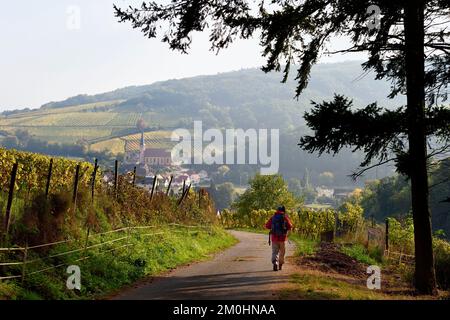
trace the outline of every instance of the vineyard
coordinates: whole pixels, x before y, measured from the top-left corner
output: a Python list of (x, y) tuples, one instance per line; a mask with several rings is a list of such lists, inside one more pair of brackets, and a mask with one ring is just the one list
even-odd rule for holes
[[(3, 173), (0, 177), (0, 187), (3, 192), (9, 188), (10, 180), (10, 175), (6, 173), (11, 173), (15, 163), (18, 163), (15, 190), (23, 193), (32, 194), (44, 190), (50, 164), (50, 159), (49, 157), (31, 153), (21, 152), (10, 150), (0, 149), (0, 171)], [(73, 179), (74, 173), (78, 163), (75, 161), (62, 158), (53, 159), (52, 171), (53, 170), (52, 188), (56, 193), (68, 187), (68, 183)], [(90, 180), (94, 167), (91, 163), (80, 163), (80, 170), (79, 180), (81, 184), (87, 184)]]
[(52, 109), (42, 109), (0, 117), (0, 129), (11, 134), (18, 130), (27, 130), (29, 134), (43, 141), (63, 143), (75, 143), (80, 140), (91, 140), (102, 139), (107, 140), (109, 137), (127, 135), (131, 133), (123, 129), (135, 129), (137, 121), (144, 115), (138, 112), (123, 112), (114, 108), (122, 101), (120, 99), (116, 101), (108, 101), (83, 105)]
[[(302, 238), (319, 240), (323, 234), (330, 232), (345, 233), (355, 233), (366, 227), (366, 222), (359, 213), (353, 215), (349, 212), (338, 212), (332, 209), (322, 210), (313, 210), (305, 208), (300, 208), (297, 212), (293, 211), (288, 211), (287, 213), (294, 226), (293, 232), (299, 234)], [(244, 228), (261, 229), (273, 214), (273, 211), (265, 210), (252, 210), (249, 215), (241, 216), (236, 212), (231, 210), (224, 210), (221, 215), (221, 223), (227, 228)]]
[[(114, 277), (122, 277), (113, 285), (117, 287), (136, 279), (140, 275), (126, 276), (120, 272), (154, 272), (161, 269), (152, 258), (168, 256), (168, 260), (163, 263), (169, 267), (174, 263), (169, 257), (182, 254), (181, 261), (192, 258), (194, 254), (186, 254), (185, 250), (193, 252), (202, 248), (217, 249), (232, 243), (229, 235), (213, 228), (216, 218), (214, 205), (208, 194), (204, 191), (187, 188), (180, 194), (169, 195), (164, 189), (152, 193), (134, 186), (134, 173), (116, 174), (114, 180), (103, 180), (103, 170), (94, 164), (59, 158), (51, 158), (35, 154), (0, 149), (0, 205), (2, 221), (0, 247), (5, 249), (0, 251), (0, 279), (12, 279), (0, 281), (0, 298), (5, 285), (9, 289), (18, 287), (17, 277), (22, 282), (25, 290), (35, 290), (44, 277), (53, 278), (59, 267), (75, 262), (93, 270), (92, 276), (106, 284), (108, 280), (95, 273), (96, 266), (90, 262), (82, 262), (88, 257), (97, 262), (105, 257), (120, 259), (120, 263), (114, 269)], [(172, 243), (184, 237), (186, 243), (180, 252), (153, 253), (158, 247), (146, 251), (144, 246), (153, 247), (147, 243), (148, 235), (168, 242), (160, 244), (165, 248), (179, 245)], [(211, 226), (204, 236), (199, 230), (192, 233), (185, 230), (169, 231), (165, 226), (173, 224)], [(65, 288), (62, 281), (58, 292), (44, 293), (48, 297), (53, 298)], [(166, 231), (182, 233), (178, 235), (163, 236)], [(51, 290), (52, 280), (40, 286), (51, 286), (44, 290)], [(134, 232), (120, 235), (120, 230), (129, 230)], [(93, 293), (80, 292), (85, 296)], [(128, 248), (130, 243), (134, 243), (133, 248)], [(96, 289), (96, 284), (92, 282), (92, 288)], [(33, 248), (32, 253), (26, 248)]]
[[(134, 140), (130, 136), (137, 132), (136, 127), (138, 120), (142, 119), (149, 128), (155, 130), (159, 128), (173, 128), (178, 126), (179, 118), (175, 119), (170, 116), (152, 111), (142, 112), (129, 111), (117, 107), (123, 100), (108, 101), (53, 109), (43, 108), (36, 110), (4, 116), (0, 116), (0, 130), (12, 135), (19, 130), (26, 130), (34, 138), (52, 143), (74, 144), (81, 140), (86, 141), (96, 150), (104, 150), (103, 141), (108, 148), (112, 144), (111, 139), (115, 143), (112, 148), (114, 154), (123, 153), (124, 142), (116, 143), (116, 138), (123, 138), (127, 140)], [(149, 137), (149, 143), (160, 145), (159, 136)], [(167, 140), (160, 143), (166, 145)]]
[(139, 119), (142, 117), (142, 113), (115, 113), (111, 119), (105, 123), (105, 125), (110, 126), (127, 126), (134, 127)]
[[(406, 274), (412, 275), (414, 264), (414, 230), (411, 216), (400, 219), (390, 217), (382, 225), (372, 220), (364, 218), (362, 208), (347, 201), (338, 210), (334, 209), (317, 210), (301, 207), (295, 211), (286, 211), (294, 226), (292, 232), (298, 235), (303, 239), (309, 239), (317, 241), (333, 241), (344, 245), (344, 249), (350, 251), (354, 248), (360, 248), (374, 261), (380, 264), (388, 265)], [(223, 210), (221, 214), (221, 222), (224, 227), (263, 230), (265, 223), (275, 213), (271, 210), (253, 210), (245, 215), (240, 215), (234, 210)], [(434, 250), (436, 265), (436, 274), (439, 285), (443, 289), (450, 289), (450, 244), (436, 235), (434, 239)]]

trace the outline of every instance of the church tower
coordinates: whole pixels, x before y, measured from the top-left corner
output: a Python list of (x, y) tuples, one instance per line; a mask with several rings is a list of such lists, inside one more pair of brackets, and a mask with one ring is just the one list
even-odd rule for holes
[(144, 133), (143, 131), (141, 132), (140, 147), (139, 160), (139, 164), (143, 165), (145, 160), (144, 158), (145, 152), (145, 142)]

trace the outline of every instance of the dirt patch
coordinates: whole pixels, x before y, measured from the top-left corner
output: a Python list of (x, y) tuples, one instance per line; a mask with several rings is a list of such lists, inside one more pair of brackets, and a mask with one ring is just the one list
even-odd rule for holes
[(298, 260), (298, 264), (306, 266), (326, 272), (332, 272), (354, 277), (355, 278), (362, 279), (367, 278), (366, 272), (367, 268), (366, 264), (361, 263), (340, 251), (340, 245), (332, 243), (322, 242), (318, 250), (315, 255), (302, 257)]
[[(365, 287), (367, 279), (369, 275), (366, 273), (368, 265), (360, 262), (340, 251), (341, 245), (332, 243), (322, 242), (314, 255), (301, 257), (297, 258), (296, 263), (300, 268), (307, 269), (321, 273), (323, 277), (331, 277), (340, 281)], [(416, 298), (417, 296), (414, 289), (411, 284), (407, 281), (392, 267), (385, 265), (382, 267), (381, 282), (381, 288), (380, 293), (384, 294), (389, 297), (405, 299)], [(432, 299), (437, 297), (420, 296), (421, 299)]]

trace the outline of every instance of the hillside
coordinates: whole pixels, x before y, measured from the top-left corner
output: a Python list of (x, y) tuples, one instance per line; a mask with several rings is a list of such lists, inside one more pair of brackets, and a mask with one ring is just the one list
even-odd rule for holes
[(389, 87), (388, 83), (373, 80), (371, 75), (362, 76), (363, 73), (358, 62), (347, 62), (332, 64), (321, 64), (314, 68), (309, 87), (298, 100), (294, 99), (294, 91), (296, 82), (292, 79), (285, 84), (280, 83), (281, 74), (274, 73), (266, 74), (257, 69), (248, 69), (209, 76), (204, 76), (159, 82), (150, 85), (129, 87), (92, 96), (80, 95), (58, 102), (51, 102), (44, 105), (39, 109), (0, 117), (0, 130), (7, 132), (24, 129), (37, 138), (51, 142), (73, 143), (82, 140), (93, 143), (134, 133), (137, 120), (142, 118), (151, 129), (181, 127), (191, 127), (193, 119), (202, 119), (205, 126), (226, 128), (231, 127), (242, 127), (277, 128), (284, 129), (298, 127), (303, 123), (302, 114), (309, 106), (311, 100), (330, 99), (334, 93), (341, 93), (353, 97), (356, 106), (361, 106), (378, 100), (381, 105), (392, 106), (399, 101), (389, 101), (386, 97)]

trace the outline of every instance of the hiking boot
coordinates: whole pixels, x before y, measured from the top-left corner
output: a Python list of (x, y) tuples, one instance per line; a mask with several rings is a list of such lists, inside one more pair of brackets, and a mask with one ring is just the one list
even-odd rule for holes
[(278, 268), (281, 272), (282, 269), (282, 264), (280, 264)]
[(278, 269), (277, 264), (273, 264), (273, 271), (278, 271)]

